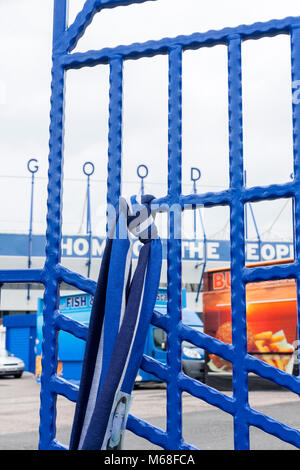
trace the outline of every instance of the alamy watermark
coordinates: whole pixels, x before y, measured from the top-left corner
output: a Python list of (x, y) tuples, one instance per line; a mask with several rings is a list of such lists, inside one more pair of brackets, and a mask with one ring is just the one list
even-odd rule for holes
[[(145, 205), (137, 203), (132, 205), (127, 203), (124, 198), (120, 198), (119, 203), (117, 207), (108, 203), (107, 212), (107, 234), (108, 238), (113, 238), (124, 239), (128, 238), (128, 231), (135, 237), (145, 240), (157, 238), (158, 232), (155, 222), (155, 214), (159, 212), (168, 212), (168, 234), (167, 238), (178, 239), (182, 239), (182, 221), (181, 217), (183, 210), (181, 204), (151, 204), (151, 208)], [(192, 205), (185, 205), (184, 209), (191, 209)]]

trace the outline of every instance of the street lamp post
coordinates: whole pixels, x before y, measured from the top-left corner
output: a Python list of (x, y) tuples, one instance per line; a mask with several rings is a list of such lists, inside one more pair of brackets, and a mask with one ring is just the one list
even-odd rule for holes
[(83, 168), (83, 172), (87, 177), (87, 210), (86, 227), (86, 231), (88, 238), (89, 249), (88, 252), (88, 259), (87, 263), (88, 269), (87, 275), (89, 278), (90, 274), (91, 262), (92, 238), (91, 217), (90, 191), (90, 177), (94, 172), (94, 165), (93, 163), (88, 161), (84, 163)]
[(141, 180), (141, 194), (143, 197), (144, 193), (144, 180), (148, 175), (148, 168), (146, 165), (142, 164), (137, 167), (137, 174), (138, 176)]
[[(196, 265), (195, 268), (202, 266), (201, 274), (196, 296), (196, 304), (199, 300), (200, 292), (207, 261), (207, 241), (205, 228), (201, 210), (199, 207), (199, 215), (202, 233), (203, 235), (203, 262)], [(193, 190), (194, 194), (197, 194), (197, 181), (199, 181), (201, 177), (201, 172), (198, 168), (192, 167), (191, 170), (191, 180), (193, 183)], [(195, 242), (197, 239), (197, 213), (195, 208), (194, 213), (194, 236)]]
[[(39, 168), (37, 164), (38, 160), (34, 158), (31, 159), (27, 161), (27, 168), (28, 170), (31, 174), (31, 190), (30, 213), (29, 225), (28, 240), (28, 261), (27, 265), (29, 269), (31, 268), (32, 246), (32, 236), (33, 214), (34, 192), (35, 174)], [(28, 284), (27, 287), (27, 300), (30, 300), (30, 284)]]

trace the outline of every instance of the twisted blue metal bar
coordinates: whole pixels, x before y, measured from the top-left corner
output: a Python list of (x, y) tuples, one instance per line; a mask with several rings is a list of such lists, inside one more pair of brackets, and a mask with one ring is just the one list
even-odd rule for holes
[[(182, 290), (181, 275), (181, 209), (168, 214), (169, 230), (167, 262), (168, 262), (167, 279), (168, 313), (167, 361), (172, 373), (167, 384), (167, 425), (168, 443), (167, 448), (173, 450), (180, 448), (182, 437), (182, 418), (181, 413), (182, 409), (181, 394), (177, 384), (177, 377), (181, 371), (181, 345), (178, 334), (178, 325), (181, 320), (181, 294)], [(168, 194), (172, 200), (178, 200), (181, 194), (181, 156), (182, 148), (181, 135), (182, 107), (182, 49), (179, 45), (170, 49), (169, 54), (169, 117), (168, 148)]]
[(284, 265), (270, 266), (259, 267), (249, 268), (243, 268), (242, 273), (242, 279), (245, 283), (258, 282), (273, 280), (287, 279), (291, 279), (296, 277), (299, 271), (299, 265), (297, 261), (293, 263)]
[(164, 448), (167, 448), (168, 436), (166, 432), (136, 417), (129, 415), (127, 423), (127, 429), (133, 432), (139, 436), (155, 444)]
[[(242, 188), (241, 193), (241, 201), (245, 203), (248, 202), (259, 202), (267, 199), (270, 200), (293, 197), (296, 190), (296, 186), (295, 182), (289, 182), (284, 184), (276, 184), (265, 187), (261, 186), (249, 188)], [(208, 207), (229, 205), (231, 200), (231, 190), (223, 190), (225, 191), (202, 193), (204, 194), (198, 194), (182, 195), (179, 200), (179, 202), (183, 207), (186, 205), (192, 205)], [(153, 200), (152, 204), (154, 207), (158, 205), (163, 207), (164, 200)]]
[(108, 63), (111, 57), (115, 55), (119, 55), (124, 59), (137, 59), (143, 57), (149, 57), (160, 54), (168, 54), (170, 47), (182, 46), (183, 50), (192, 49), (196, 49), (202, 47), (208, 47), (222, 44), (227, 46), (228, 37), (234, 34), (239, 35), (242, 40), (253, 39), (258, 39), (268, 36), (274, 36), (280, 34), (289, 34), (294, 26), (300, 25), (300, 17), (289, 17), (282, 20), (274, 20), (264, 23), (256, 23), (252, 25), (242, 25), (236, 28), (225, 28), (219, 31), (212, 30), (205, 33), (196, 33), (186, 36), (178, 36), (175, 38), (166, 38), (156, 41), (150, 41), (143, 43), (136, 43), (126, 46), (120, 46), (113, 48), (106, 48), (99, 50), (92, 50), (81, 53), (65, 54), (62, 58), (62, 63), (67, 69), (72, 68), (79, 68), (85, 66), (93, 66)]
[[(294, 160), (294, 179), (295, 187), (293, 207), (294, 207), (294, 255), (296, 263), (300, 266), (300, 104), (293, 101), (293, 138)], [(292, 85), (300, 80), (300, 24), (292, 28), (291, 35), (291, 58), (292, 80)], [(298, 344), (300, 344), (300, 333), (299, 329), (300, 323), (300, 268), (296, 274), (297, 286), (298, 324)]]
[[(121, 167), (122, 145), (122, 118), (123, 78), (123, 61), (121, 57), (117, 56), (110, 59), (110, 78), (109, 101), (109, 123), (108, 146), (108, 165), (107, 188), (107, 202), (108, 206), (116, 207), (118, 203), (121, 192)], [(110, 226), (107, 231), (110, 232)]]
[(136, 3), (143, 3), (147, 1), (157, 1), (155, 0), (86, 0), (86, 1), (81, 11), (77, 15), (75, 20), (71, 26), (65, 31), (62, 37), (62, 42), (66, 51), (70, 51), (75, 48), (79, 40), (83, 35), (85, 31), (88, 26), (92, 21), (95, 15), (103, 9), (112, 8), (120, 6), (124, 6)]
[(253, 356), (247, 355), (245, 358), (245, 365), (248, 371), (254, 373), (283, 387), (284, 387), (293, 392), (299, 394), (300, 381), (298, 377), (293, 376), (283, 371), (276, 369), (272, 366), (266, 363), (261, 361)]
[(62, 181), (63, 149), (64, 87), (65, 71), (58, 62), (59, 52), (56, 46), (61, 35), (65, 29), (66, 13), (66, 1), (55, 0), (54, 7), (53, 52), (52, 81), (51, 108), (50, 117), (51, 121), (50, 128), (48, 186), (46, 246), (46, 260), (44, 270), (45, 283), (44, 302), (44, 311), (42, 355), (40, 423), (40, 436), (39, 449), (48, 449), (54, 440), (56, 432), (56, 395), (49, 386), (56, 373), (57, 365), (57, 343), (55, 323), (55, 313), (59, 304), (59, 284), (56, 267), (60, 261), (61, 251)]
[(23, 269), (25, 270), (19, 269), (21, 270), (0, 270), (0, 283), (12, 283), (31, 282), (44, 283), (44, 273), (42, 269)]
[(78, 289), (94, 295), (96, 287), (96, 282), (70, 270), (59, 263), (56, 268), (57, 277), (59, 281), (64, 281), (64, 282), (77, 288)]
[(56, 315), (55, 322), (55, 326), (56, 330), (62, 330), (66, 332), (70, 333), (78, 338), (85, 340), (87, 339), (87, 337), (88, 327), (82, 323), (78, 322), (63, 314), (60, 313)]
[(259, 411), (248, 408), (246, 410), (246, 414), (249, 425), (254, 426), (291, 444), (299, 448), (300, 446), (300, 433), (299, 431), (288, 426), (275, 420), (270, 417), (265, 415)]
[(249, 449), (249, 427), (245, 415), (245, 409), (248, 403), (248, 375), (244, 363), (244, 359), (247, 353), (246, 297), (245, 285), (242, 281), (242, 270), (245, 263), (244, 218), (244, 205), (241, 199), (244, 180), (243, 155), (242, 116), (241, 46), (241, 37), (237, 34), (230, 37), (228, 43), (228, 58), (229, 118), (229, 147), (230, 169), (230, 186), (232, 197), (230, 207), (231, 268), (231, 306), (232, 328), (232, 341), (235, 351), (233, 363), (233, 395), (237, 403), (236, 411), (234, 417), (234, 436), (235, 448), (245, 450)]
[(195, 380), (189, 378), (182, 373), (180, 373), (178, 377), (178, 384), (182, 390), (187, 392), (198, 398), (202, 399), (213, 406), (215, 406), (224, 411), (232, 415), (236, 412), (236, 400), (221, 393), (214, 389)]
[(224, 343), (211, 337), (192, 328), (180, 322), (178, 326), (178, 332), (181, 339), (189, 342), (200, 348), (203, 348), (211, 353), (221, 357), (230, 362), (233, 362), (234, 358), (234, 349), (232, 345)]

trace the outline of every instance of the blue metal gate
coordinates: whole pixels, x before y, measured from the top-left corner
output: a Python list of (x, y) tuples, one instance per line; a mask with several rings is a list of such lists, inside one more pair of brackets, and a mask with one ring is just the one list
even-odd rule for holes
[[(42, 270), (27, 269), (14, 271), (0, 270), (0, 282), (39, 282), (45, 285), (44, 301), (43, 354), (41, 385), (41, 398), (40, 449), (64, 449), (63, 445), (55, 440), (56, 396), (60, 394), (75, 402), (78, 389), (57, 376), (57, 331), (61, 329), (85, 340), (87, 333), (86, 329), (58, 312), (60, 283), (63, 281), (89, 293), (94, 294), (95, 283), (61, 266), (61, 236), (64, 90), (65, 70), (109, 63), (110, 71), (107, 202), (116, 206), (121, 190), (122, 98), (122, 67), (125, 60), (164, 54), (169, 57), (169, 136), (168, 159), (168, 194), (152, 203), (162, 211), (175, 204), (181, 208), (175, 213), (169, 214), (170, 232), (168, 243), (168, 312), (167, 316), (154, 315), (152, 322), (167, 331), (168, 338), (167, 365), (162, 364), (144, 356), (142, 367), (147, 371), (155, 374), (167, 382), (167, 425), (165, 431), (130, 415), (127, 426), (131, 431), (165, 449), (194, 449), (182, 438), (182, 392), (184, 391), (217, 407), (233, 416), (235, 449), (249, 449), (249, 427), (254, 426), (300, 448), (300, 432), (277, 421), (251, 408), (248, 402), (248, 373), (252, 372), (285, 387), (296, 394), (300, 394), (300, 379), (274, 368), (247, 354), (247, 340), (245, 292), (247, 283), (276, 279), (294, 278), (297, 282), (298, 306), (300, 297), (300, 106), (293, 103), (294, 153), (294, 180), (284, 184), (246, 188), (244, 184), (242, 88), (241, 67), (241, 45), (243, 41), (281, 34), (291, 35), (292, 82), (300, 81), (300, 18), (293, 18), (191, 35), (81, 53), (70, 53), (96, 13), (103, 9), (140, 2), (144, 0), (87, 0), (72, 25), (66, 28), (66, 0), (54, 0), (53, 59), (48, 196), (46, 263)], [(230, 186), (228, 190), (213, 193), (182, 195), (181, 184), (181, 100), (182, 55), (185, 50), (220, 45), (228, 46), (230, 173)], [(230, 207), (231, 241), (232, 329), (232, 344), (226, 344), (191, 329), (181, 323), (181, 239), (175, 231), (175, 218), (179, 221), (186, 205), (211, 207), (226, 204)], [(290, 264), (267, 267), (245, 268), (244, 208), (246, 203), (278, 198), (294, 198), (295, 234), (295, 261)], [(233, 366), (233, 396), (229, 397), (184, 375), (181, 369), (181, 343), (184, 339), (231, 362)]]

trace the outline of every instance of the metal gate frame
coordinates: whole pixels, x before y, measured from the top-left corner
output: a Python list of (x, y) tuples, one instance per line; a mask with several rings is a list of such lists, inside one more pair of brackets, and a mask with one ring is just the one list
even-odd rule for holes
[[(96, 283), (61, 266), (63, 133), (65, 70), (108, 64), (110, 69), (107, 202), (116, 205), (121, 192), (122, 102), (122, 68), (124, 60), (166, 54), (169, 60), (169, 135), (168, 158), (168, 194), (152, 203), (162, 211), (176, 204), (181, 207), (177, 215), (180, 219), (186, 205), (210, 207), (222, 205), (230, 207), (232, 311), (232, 344), (228, 345), (183, 325), (181, 321), (181, 240), (175, 234), (175, 220), (169, 213), (170, 233), (168, 244), (168, 312), (165, 318), (155, 313), (152, 323), (166, 330), (168, 338), (167, 365), (162, 364), (144, 355), (142, 368), (167, 382), (167, 421), (166, 432), (130, 414), (127, 426), (134, 433), (165, 449), (196, 449), (182, 439), (182, 391), (186, 392), (232, 415), (234, 424), (234, 449), (249, 449), (249, 427), (254, 426), (300, 448), (300, 432), (251, 408), (248, 401), (248, 373), (252, 372), (300, 395), (300, 379), (279, 370), (247, 354), (247, 336), (245, 292), (247, 283), (278, 279), (295, 279), (297, 283), (297, 300), (300, 304), (300, 105), (293, 104), (294, 180), (286, 183), (247, 188), (244, 184), (241, 55), (241, 41), (283, 34), (291, 35), (292, 82), (300, 81), (300, 18), (290, 18), (251, 25), (183, 36), (176, 38), (70, 54), (97, 12), (103, 9), (143, 2), (148, 0), (87, 0), (71, 26), (66, 26), (67, 0), (54, 0), (53, 54), (48, 197), (46, 261), (43, 269), (0, 270), (0, 283), (35, 282), (44, 284), (44, 301), (43, 352), (41, 386), (40, 431), (39, 449), (66, 449), (56, 438), (56, 398), (58, 393), (75, 402), (79, 388), (57, 376), (57, 335), (59, 330), (65, 330), (82, 339), (87, 338), (87, 329), (59, 313), (59, 288), (62, 281), (89, 293), (94, 293)], [(202, 194), (182, 195), (181, 181), (182, 55), (185, 50), (220, 45), (227, 45), (228, 53), (230, 186), (227, 190)], [(294, 234), (295, 256), (293, 264), (250, 268), (245, 267), (244, 207), (246, 203), (280, 198), (294, 198)], [(184, 375), (181, 369), (181, 343), (184, 339), (231, 362), (233, 366), (233, 397), (228, 396)]]

